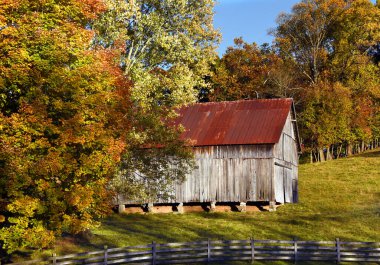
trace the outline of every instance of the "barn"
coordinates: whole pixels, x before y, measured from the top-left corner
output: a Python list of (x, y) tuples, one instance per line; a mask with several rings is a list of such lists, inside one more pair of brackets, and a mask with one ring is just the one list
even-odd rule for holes
[(195, 155), (196, 167), (187, 177), (185, 183), (177, 184), (174, 188), (174, 203), (178, 205), (179, 211), (184, 203), (209, 203), (212, 210), (216, 203), (236, 203), (244, 208), (247, 202), (268, 202), (273, 208), (276, 203), (295, 203), (298, 199), (298, 155), (301, 149), (296, 119), (294, 104), (292, 99), (255, 99), (225, 102), (198, 103), (185, 106), (180, 109), (176, 123), (184, 126), (185, 130), (181, 137), (191, 143)]

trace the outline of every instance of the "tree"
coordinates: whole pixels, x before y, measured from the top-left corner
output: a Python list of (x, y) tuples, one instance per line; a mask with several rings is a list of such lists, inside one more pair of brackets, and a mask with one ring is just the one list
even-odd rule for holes
[[(124, 191), (124, 196), (136, 198), (136, 194), (140, 194), (142, 201), (149, 197), (151, 201), (156, 196), (169, 193), (168, 189), (173, 181), (182, 180), (192, 162), (190, 150), (183, 148), (184, 143), (178, 140), (180, 129), (167, 125), (167, 121), (176, 116), (175, 109), (182, 104), (195, 101), (198, 93), (197, 87), (207, 86), (203, 78), (210, 73), (210, 62), (216, 58), (215, 46), (218, 40), (219, 34), (213, 27), (213, 0), (198, 1), (194, 0), (135, 0), (131, 1), (119, 0), (106, 0), (108, 8), (92, 26), (99, 32), (94, 41), (105, 47), (112, 47), (120, 42), (126, 45), (120, 59), (121, 70), (132, 80), (131, 98), (133, 109), (132, 125), (129, 133), (130, 153), (125, 156), (119, 174), (113, 182), (119, 192)], [(169, 160), (177, 164), (177, 168), (174, 172), (170, 166)], [(136, 178), (136, 171), (145, 173)], [(156, 186), (142, 185), (154, 182)], [(131, 182), (138, 185), (132, 190)], [(153, 149), (141, 148), (148, 145)]]
[(235, 45), (234, 47), (229, 47), (216, 66), (215, 73), (212, 77), (213, 89), (209, 96), (211, 100), (215, 101), (226, 100), (235, 100), (240, 99), (264, 97), (272, 94), (276, 95), (276, 92), (268, 89), (269, 79), (272, 81), (278, 81), (280, 80), (274, 78), (273, 70), (281, 63), (280, 59), (272, 50), (258, 47), (255, 43), (249, 44), (244, 42), (242, 38), (234, 39)]
[(281, 14), (277, 20), (278, 26), (273, 32), (276, 38), (276, 44), (280, 47), (282, 52), (288, 56), (296, 60), (299, 71), (310, 84), (314, 84), (318, 81), (326, 66), (326, 62), (328, 58), (328, 54), (330, 47), (330, 33), (334, 25), (337, 18), (345, 5), (345, 1), (341, 0), (305, 0), (293, 6), (291, 14)]
[[(315, 85), (312, 89), (307, 90), (307, 93), (304, 108), (300, 116), (300, 121), (301, 132), (305, 139), (305, 143), (308, 148), (310, 148), (310, 152), (315, 155), (315, 161), (322, 161), (332, 158), (330, 150), (333, 144), (342, 144), (353, 137), (351, 126), (351, 119), (353, 115), (351, 93), (348, 88), (339, 83), (320, 83)], [(324, 155), (324, 148), (326, 148), (326, 156)]]
[(112, 46), (116, 42), (126, 42), (126, 49), (120, 61), (125, 74), (129, 75), (135, 85), (131, 93), (132, 99), (145, 109), (150, 109), (157, 105), (174, 106), (195, 101), (198, 92), (195, 88), (204, 84), (203, 77), (209, 73), (210, 61), (216, 58), (215, 46), (218, 40), (219, 34), (213, 27), (213, 12), (214, 0), (208, 0), (201, 1), (195, 0), (135, 0), (131, 1), (117, 0), (107, 0), (108, 9), (94, 26), (100, 31), (96, 41), (107, 46)]
[(52, 244), (56, 236), (63, 232), (78, 233), (98, 224), (97, 219), (108, 212), (111, 193), (106, 185), (112, 177), (127, 145), (126, 139), (131, 123), (128, 118), (131, 113), (130, 103), (128, 99), (130, 83), (124, 76), (116, 59), (120, 57), (122, 47), (114, 45), (110, 50), (93, 44), (94, 32), (87, 27), (100, 14), (106, 10), (106, 6), (100, 1), (95, 0), (83, 1), (65, 1), (57, 0), (45, 1), (9, 0), (0, 6), (0, 73), (0, 211), (0, 236), (1, 248), (10, 252), (27, 248), (43, 248)]

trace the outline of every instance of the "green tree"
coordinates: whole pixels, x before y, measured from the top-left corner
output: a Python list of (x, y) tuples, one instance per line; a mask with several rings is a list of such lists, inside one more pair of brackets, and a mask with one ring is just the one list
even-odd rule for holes
[(216, 58), (215, 50), (219, 35), (213, 27), (213, 0), (205, 0), (201, 1), (195, 0), (134, 0), (130, 1), (120, 0), (107, 0), (109, 11), (103, 14), (95, 26), (99, 31), (97, 42), (107, 46), (111, 46), (118, 42), (126, 42), (125, 52), (121, 58), (121, 64), (125, 74), (129, 75), (134, 84), (131, 94), (133, 100), (137, 102), (142, 107), (148, 109), (158, 104), (168, 106), (172, 106), (195, 101), (198, 91), (194, 88), (205, 85), (203, 77), (209, 73), (210, 61)]
[[(172, 181), (183, 179), (185, 174), (192, 163), (189, 159), (191, 154), (178, 139), (180, 133), (179, 129), (167, 125), (169, 120), (176, 117), (175, 108), (185, 103), (195, 102), (198, 92), (197, 87), (207, 86), (203, 78), (210, 74), (210, 64), (216, 57), (215, 49), (219, 36), (218, 32), (213, 28), (213, 0), (196, 1), (179, 0), (106, 0), (108, 8), (92, 26), (99, 32), (95, 39), (97, 43), (106, 47), (112, 47), (121, 43), (125, 44), (125, 48), (120, 58), (121, 70), (130, 78), (133, 83), (131, 90), (131, 100), (133, 104), (133, 113), (131, 130), (129, 134), (129, 141), (131, 153), (126, 155), (121, 169), (114, 182), (117, 190), (129, 198), (136, 198), (136, 194), (141, 194), (140, 201), (149, 197), (151, 201), (161, 193), (168, 194)], [(174, 161), (178, 166), (174, 172), (167, 161)], [(160, 147), (155, 149), (142, 149), (143, 146)], [(136, 171), (143, 172), (137, 180)], [(141, 184), (156, 182), (155, 186)], [(131, 190), (135, 184), (139, 187)]]

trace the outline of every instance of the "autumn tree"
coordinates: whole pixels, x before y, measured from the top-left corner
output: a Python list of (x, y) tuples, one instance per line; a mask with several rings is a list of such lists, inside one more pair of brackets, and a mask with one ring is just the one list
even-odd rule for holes
[(268, 83), (278, 81), (279, 87), (283, 88), (286, 95), (286, 90), (283, 85), (287, 86), (288, 84), (281, 83), (284, 79), (279, 76), (275, 77), (276, 67), (282, 63), (281, 59), (268, 47), (259, 47), (256, 43), (248, 44), (241, 38), (234, 39), (235, 47), (229, 47), (221, 59), (216, 63), (215, 72), (212, 77), (213, 88), (209, 96), (211, 101), (234, 100), (252, 98), (260, 98), (272, 95), (277, 95), (278, 91), (274, 91), (268, 88)]
[(27, 248), (41, 249), (51, 245), (61, 232), (77, 233), (98, 225), (98, 219), (110, 210), (109, 204), (111, 195), (107, 186), (123, 153), (127, 146), (126, 134), (130, 129), (128, 118), (131, 113), (129, 97), (129, 82), (122, 73), (118, 61), (125, 46), (115, 45), (108, 49), (93, 44), (95, 31), (89, 29), (89, 24), (108, 8), (99, 0), (79, 1), (75, 0), (65, 1), (58, 0), (46, 1), (8, 0), (0, 5), (0, 172), (0, 240), (1, 248), (10, 252)]
[(304, 108), (302, 112), (300, 120), (302, 136), (305, 138), (304, 143), (309, 150), (311, 156), (311, 161), (324, 161), (332, 158), (334, 152), (333, 145), (337, 145), (335, 152), (338, 157), (342, 152), (342, 145), (352, 138), (351, 119), (353, 113), (351, 95), (351, 90), (339, 83), (324, 83), (320, 82), (314, 85), (312, 89), (306, 90)]
[(293, 6), (291, 14), (286, 13), (280, 14), (277, 20), (278, 27), (272, 32), (276, 39), (276, 44), (284, 55), (293, 59), (296, 61), (299, 72), (304, 78), (306, 83), (313, 84), (319, 81), (327, 66), (328, 56), (331, 49), (331, 33), (335, 25), (338, 18), (346, 5), (346, 1), (340, 0), (305, 0)]

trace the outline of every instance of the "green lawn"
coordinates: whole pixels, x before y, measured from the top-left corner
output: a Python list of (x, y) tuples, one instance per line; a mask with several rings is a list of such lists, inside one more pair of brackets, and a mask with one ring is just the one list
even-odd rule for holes
[(358, 241), (380, 241), (380, 151), (378, 150), (353, 157), (316, 164), (306, 164), (300, 166), (299, 182), (300, 204), (288, 204), (279, 208), (276, 212), (222, 213), (154, 214), (115, 214), (104, 220), (102, 225), (97, 229), (93, 230), (88, 240), (79, 242), (80, 247), (69, 239), (60, 241), (56, 246), (56, 251), (60, 253), (77, 252), (101, 248), (105, 245), (112, 247), (145, 244), (155, 241), (161, 243), (191, 241), (208, 238), (215, 239), (247, 239), (251, 237), (258, 239), (290, 239), (294, 237), (306, 240), (333, 240), (338, 237), (343, 240)]

